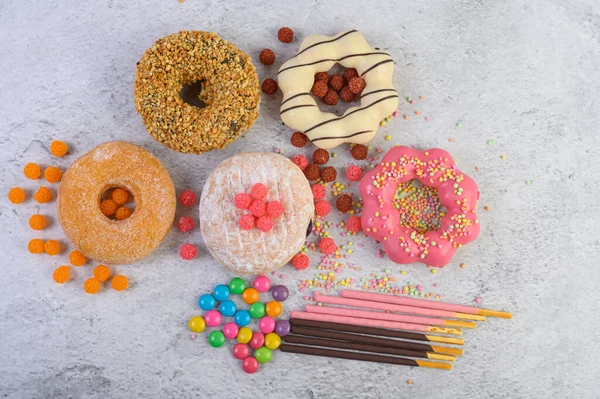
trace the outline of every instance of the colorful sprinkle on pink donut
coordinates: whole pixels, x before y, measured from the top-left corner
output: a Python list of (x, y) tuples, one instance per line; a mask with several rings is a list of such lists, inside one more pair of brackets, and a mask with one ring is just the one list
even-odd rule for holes
[[(457, 249), (476, 239), (480, 230), (476, 209), (479, 193), (477, 185), (471, 178), (460, 172), (449, 153), (440, 149), (432, 149), (420, 151), (404, 146), (397, 146), (388, 151), (379, 165), (367, 173), (361, 180), (360, 189), (364, 204), (364, 210), (361, 221), (364, 232), (372, 238), (382, 243), (384, 249), (389, 258), (396, 263), (405, 264), (421, 262), (429, 266), (443, 267), (449, 263)], [(439, 203), (446, 209), (436, 230), (424, 231), (419, 232), (402, 221), (398, 206), (397, 196), (398, 188), (414, 179), (438, 191)], [(431, 203), (438, 199), (422, 206), (432, 209)]]

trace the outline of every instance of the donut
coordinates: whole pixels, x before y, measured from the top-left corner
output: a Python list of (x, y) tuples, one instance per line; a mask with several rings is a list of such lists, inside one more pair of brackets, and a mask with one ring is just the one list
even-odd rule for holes
[[(421, 262), (429, 266), (443, 267), (450, 262), (457, 249), (477, 238), (480, 228), (476, 213), (479, 196), (478, 186), (473, 180), (458, 169), (449, 153), (440, 149), (432, 149), (420, 151), (404, 146), (397, 146), (388, 151), (379, 165), (367, 173), (361, 180), (360, 191), (364, 204), (364, 210), (361, 220), (364, 233), (381, 243), (390, 260), (402, 264)], [(396, 209), (394, 201), (397, 191), (415, 178), (424, 187), (437, 192), (439, 203), (445, 210), (439, 221), (439, 227), (434, 230), (410, 227), (402, 220), (403, 215)]]
[[(240, 153), (225, 160), (212, 171), (203, 188), (200, 204), (200, 226), (203, 238), (210, 252), (219, 263), (236, 274), (257, 275), (273, 271), (288, 263), (300, 249), (306, 238), (306, 232), (314, 212), (313, 197), (308, 183), (301, 170), (287, 158), (274, 153), (261, 152), (259, 153)], [(258, 226), (244, 225), (244, 230), (239, 223), (241, 218), (247, 219), (253, 217), (249, 209), (239, 209), (236, 205), (235, 196), (241, 193), (251, 193), (252, 189), (258, 183), (264, 184), (268, 191), (265, 198), (252, 200), (267, 203), (267, 216), (254, 216)], [(268, 217), (268, 203), (279, 201), (283, 208), (283, 213), (277, 212), (271, 219), (274, 223), (270, 229), (261, 229), (260, 224)]]
[[(350, 30), (331, 37), (319, 35), (308, 36), (302, 43), (297, 55), (282, 65), (278, 73), (278, 83), (283, 95), (280, 111), (281, 120), (288, 126), (307, 135), (316, 146), (325, 149), (330, 149), (346, 142), (363, 144), (372, 140), (377, 131), (380, 121), (392, 114), (398, 105), (398, 94), (392, 83), (394, 64), (389, 54), (371, 47), (357, 30)], [(338, 63), (347, 68), (355, 68), (367, 85), (360, 96), (360, 106), (350, 108), (341, 116), (321, 111), (310, 94), (316, 73), (329, 69)]]
[[(67, 239), (81, 252), (87, 257), (104, 264), (127, 264), (142, 259), (153, 251), (163, 240), (173, 224), (176, 205), (176, 196), (173, 183), (167, 171), (158, 159), (149, 152), (133, 144), (119, 141), (101, 144), (75, 161), (64, 174), (58, 193), (57, 207), (58, 219)], [(118, 186), (128, 191), (132, 196), (136, 206), (130, 217), (124, 220), (110, 219), (102, 213), (99, 206), (101, 197), (105, 191)]]
[[(178, 152), (198, 154), (215, 149), (221, 149), (235, 140), (255, 122), (259, 114), (260, 90), (258, 76), (249, 56), (232, 44), (213, 33), (198, 31), (182, 31), (157, 40), (143, 55), (136, 68), (134, 91), (134, 102), (147, 130), (157, 141)], [(187, 92), (191, 103), (185, 102), (181, 97)]]

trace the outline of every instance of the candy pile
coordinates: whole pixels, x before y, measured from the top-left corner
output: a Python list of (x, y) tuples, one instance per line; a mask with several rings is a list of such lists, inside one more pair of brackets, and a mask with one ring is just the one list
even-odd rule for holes
[(265, 232), (271, 231), (274, 225), (274, 219), (280, 218), (284, 211), (283, 205), (278, 201), (265, 201), (269, 191), (266, 185), (261, 183), (257, 183), (252, 186), (250, 194), (246, 193), (237, 194), (234, 198), (235, 206), (239, 209), (248, 211), (250, 213), (244, 213), (238, 221), (240, 228), (247, 231), (257, 227), (260, 231)]
[[(282, 337), (290, 333), (290, 325), (288, 320), (274, 320), (281, 315), (283, 308), (281, 303), (287, 299), (289, 294), (287, 287), (280, 285), (271, 288), (271, 282), (267, 276), (258, 276), (250, 288), (242, 278), (236, 277), (231, 280), (228, 285), (221, 284), (216, 286), (211, 294), (203, 294), (199, 299), (198, 304), (200, 308), (207, 312), (202, 316), (194, 316), (189, 321), (189, 328), (194, 333), (199, 333), (204, 331), (206, 327), (216, 327), (221, 326), (224, 317), (233, 317), (233, 321), (229, 321), (223, 324), (220, 330), (216, 329), (208, 333), (208, 342), (213, 347), (218, 348), (224, 345), (227, 339), (236, 339), (238, 343), (233, 346), (232, 351), (234, 357), (242, 361), (242, 367), (245, 372), (251, 374), (257, 371), (260, 363), (268, 363), (272, 357), (272, 350), (279, 348)], [(249, 306), (248, 310), (239, 308), (232, 295), (241, 295), (241, 301)], [(273, 300), (266, 303), (260, 302), (260, 293), (270, 292)], [(258, 331), (253, 331), (249, 326), (253, 319), (257, 321)]]
[(358, 71), (354, 68), (345, 69), (342, 74), (329, 75), (328, 72), (320, 72), (315, 74), (314, 81), (311, 92), (315, 97), (322, 99), (325, 104), (330, 105), (336, 105), (339, 97), (345, 102), (351, 102), (360, 97), (360, 94), (365, 87), (365, 82), (362, 78), (358, 76)]
[[(259, 60), (263, 65), (268, 66), (274, 64), (276, 57), (274, 51), (268, 48), (264, 48), (259, 55)], [(262, 91), (267, 95), (271, 95), (275, 93), (278, 89), (277, 81), (271, 78), (267, 78), (269, 79), (264, 80), (261, 86)], [(290, 43), (293, 41), (294, 33), (289, 27), (284, 27), (278, 30), (278, 38), (280, 42), (285, 43)]]

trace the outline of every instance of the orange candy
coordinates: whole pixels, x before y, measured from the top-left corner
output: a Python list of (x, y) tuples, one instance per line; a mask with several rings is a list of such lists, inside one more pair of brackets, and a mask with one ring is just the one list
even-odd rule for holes
[(47, 187), (43, 186), (42, 185), (34, 195), (34, 199), (39, 203), (46, 203), (52, 200), (52, 193)]
[(88, 278), (84, 283), (84, 291), (89, 294), (95, 294), (99, 291), (101, 287), (101, 283), (98, 279), (94, 278)]
[(266, 304), (265, 309), (268, 316), (275, 318), (279, 316), (282, 312), (282, 306), (280, 302), (276, 301), (271, 301)]
[(128, 278), (122, 275), (117, 275), (112, 279), (111, 284), (113, 289), (117, 291), (121, 291), (127, 289), (128, 287)]
[(62, 157), (66, 155), (68, 151), (68, 147), (66, 143), (65, 143), (61, 141), (55, 140), (51, 142), (50, 147), (50, 151), (54, 156), (58, 157)]
[(59, 284), (63, 284), (69, 280), (70, 278), (70, 269), (68, 266), (64, 265), (59, 267), (53, 272), (53, 278), (55, 282)]
[(24, 168), (24, 172), (25, 176), (32, 180), (38, 179), (41, 175), (41, 169), (39, 165), (34, 163), (28, 163)]
[(242, 293), (242, 300), (247, 304), (252, 304), (258, 301), (259, 299), (259, 293), (256, 289), (252, 288), (246, 288)]
[(49, 166), (44, 172), (44, 176), (46, 180), (50, 183), (55, 183), (59, 181), (62, 177), (62, 171), (58, 168), (54, 166)]
[(45, 228), (47, 224), (46, 219), (43, 215), (37, 214), (35, 214), (30, 217), (29, 221), (30, 227), (34, 230), (41, 230)]
[(111, 273), (110, 268), (104, 265), (99, 265), (94, 268), (93, 274), (95, 278), (101, 282), (103, 282), (107, 281), (110, 277)]
[(117, 205), (115, 203), (112, 199), (106, 199), (102, 201), (101, 200), (100, 206), (101, 212), (106, 216), (111, 216), (115, 213), (117, 209)]
[(73, 250), (69, 255), (69, 260), (72, 266), (83, 266), (86, 262), (86, 257), (80, 251), (76, 250)]
[(40, 254), (44, 253), (44, 241), (38, 238), (36, 238), (29, 241), (28, 245), (28, 249), (30, 253), (35, 254)]
[(44, 249), (47, 254), (53, 256), (59, 254), (61, 250), (61, 246), (59, 241), (55, 240), (48, 240), (44, 245)]
[(8, 196), (9, 201), (14, 204), (19, 204), (23, 202), (24, 202), (25, 198), (26, 197), (25, 192), (22, 188), (18, 187), (14, 187), (9, 191)]
[(129, 200), (129, 193), (128, 191), (121, 188), (117, 188), (112, 191), (111, 197), (115, 204), (120, 205), (127, 203)]
[(119, 207), (116, 212), (115, 216), (117, 220), (124, 220), (128, 218), (132, 214), (132, 210), (130, 208), (124, 207)]

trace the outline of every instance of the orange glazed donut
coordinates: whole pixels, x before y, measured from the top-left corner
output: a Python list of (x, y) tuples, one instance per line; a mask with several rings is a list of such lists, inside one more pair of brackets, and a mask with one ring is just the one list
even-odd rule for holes
[[(106, 264), (127, 264), (142, 259), (153, 251), (162, 242), (172, 225), (174, 219), (176, 204), (176, 197), (173, 183), (167, 171), (158, 159), (149, 152), (135, 145), (125, 142), (107, 142), (95, 148), (75, 161), (64, 174), (59, 190), (57, 204), (58, 218), (67, 238), (82, 253), (95, 261)], [(126, 189), (132, 196), (136, 204), (135, 211), (126, 220), (114, 220), (107, 217), (100, 211), (100, 200), (103, 193), (114, 186)]]

